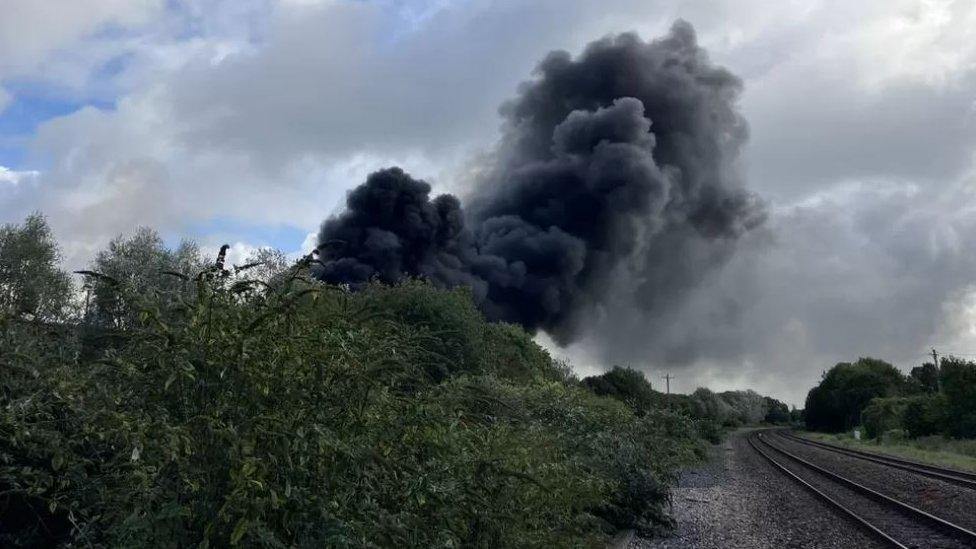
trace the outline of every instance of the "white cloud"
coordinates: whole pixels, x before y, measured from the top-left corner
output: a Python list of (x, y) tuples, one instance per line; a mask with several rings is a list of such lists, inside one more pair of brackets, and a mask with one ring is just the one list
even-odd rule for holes
[(5, 0), (0, 11), (0, 51), (5, 52), (0, 62), (0, 76), (8, 76), (12, 74), (28, 74), (48, 61), (52, 55), (56, 54), (99, 31), (114, 27), (122, 28), (141, 25), (160, 13), (164, 3), (162, 0), (47, 0), (40, 2), (33, 0)]
[[(238, 241), (230, 244), (225, 256), (225, 266), (229, 267), (235, 265), (243, 265), (252, 254), (262, 248), (245, 242)], [(207, 260), (213, 261), (217, 256), (222, 244), (205, 244), (200, 247), (201, 256)]]
[(27, 181), (33, 181), (39, 176), (39, 172), (30, 170), (22, 171), (13, 170), (4, 166), (0, 166), (0, 185), (18, 185), (22, 182)]

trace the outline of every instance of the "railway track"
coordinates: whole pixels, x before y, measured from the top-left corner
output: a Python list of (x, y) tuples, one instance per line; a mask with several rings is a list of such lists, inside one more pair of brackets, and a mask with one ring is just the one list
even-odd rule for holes
[(976, 547), (976, 533), (918, 508), (871, 489), (856, 481), (826, 469), (785, 449), (769, 436), (759, 431), (747, 438), (750, 445), (776, 468), (817, 495), (842, 514), (871, 533), (888, 546), (907, 549), (912, 548), (955, 548)]
[(928, 477), (933, 478), (971, 489), (976, 490), (976, 473), (961, 471), (873, 453), (846, 448), (831, 444), (812, 440), (797, 436), (787, 431), (777, 431), (776, 434), (794, 442), (816, 447), (847, 456), (911, 472)]

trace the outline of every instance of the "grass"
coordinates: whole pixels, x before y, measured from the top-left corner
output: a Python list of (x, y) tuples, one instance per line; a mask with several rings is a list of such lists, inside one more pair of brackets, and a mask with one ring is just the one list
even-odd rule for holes
[(976, 440), (955, 440), (937, 436), (921, 437), (917, 439), (888, 440), (855, 440), (850, 433), (833, 434), (810, 432), (802, 432), (801, 435), (807, 438), (859, 450), (863, 450), (917, 461), (929, 464), (962, 470), (976, 472)]

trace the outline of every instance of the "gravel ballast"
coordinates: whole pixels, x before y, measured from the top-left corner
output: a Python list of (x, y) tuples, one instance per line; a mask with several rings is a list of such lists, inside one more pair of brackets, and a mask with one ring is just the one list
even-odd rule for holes
[(870, 488), (971, 530), (976, 530), (976, 490), (962, 487), (929, 477), (841, 454), (818, 447), (805, 444), (783, 437), (777, 436), (771, 440), (781, 447), (828, 470), (856, 481)]
[(885, 547), (775, 468), (750, 447), (745, 439), (747, 432), (741, 431), (730, 436), (725, 443), (712, 448), (711, 458), (707, 463), (684, 472), (674, 493), (672, 513), (678, 524), (670, 536), (650, 539), (636, 538), (630, 544), (631, 549), (688, 548), (696, 549), (743, 548), (866, 548)]

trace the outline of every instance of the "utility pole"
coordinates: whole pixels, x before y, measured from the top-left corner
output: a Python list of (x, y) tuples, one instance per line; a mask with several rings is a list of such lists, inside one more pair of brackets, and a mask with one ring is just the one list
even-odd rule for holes
[(670, 381), (675, 378), (669, 373), (661, 377), (666, 380), (666, 400), (667, 406), (670, 410), (671, 406), (670, 393)]
[(661, 378), (666, 380), (666, 394), (670, 396), (670, 381), (675, 378), (669, 373), (664, 376)]
[(937, 383), (937, 390), (941, 395), (942, 391), (941, 369), (936, 350), (933, 348), (932, 350), (933, 362), (936, 369)]

